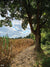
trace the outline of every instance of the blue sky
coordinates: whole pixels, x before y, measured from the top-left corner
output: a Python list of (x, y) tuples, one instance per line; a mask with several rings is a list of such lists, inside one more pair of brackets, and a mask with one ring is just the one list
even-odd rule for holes
[[(20, 20), (21, 21), (17, 20), (13, 19), (15, 20), (12, 20), (12, 27), (6, 26), (8, 27), (4, 26), (0, 27), (0, 37), (2, 37), (8, 34), (9, 37), (12, 38), (24, 37), (30, 34), (31, 33), (29, 23), (26, 29), (24, 31), (21, 26), (22, 21)], [(0, 15), (0, 20), (3, 19), (5, 18), (2, 18)]]

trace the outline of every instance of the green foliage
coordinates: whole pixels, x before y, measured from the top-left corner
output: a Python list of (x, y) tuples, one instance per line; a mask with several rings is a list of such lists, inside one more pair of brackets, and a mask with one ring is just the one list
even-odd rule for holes
[(46, 41), (46, 44), (49, 45), (50, 45), (50, 41)]
[(8, 49), (9, 43), (9, 37), (7, 36), (5, 36), (7, 46), (6, 49)]
[(5, 44), (6, 44), (6, 48), (8, 51), (9, 44), (9, 40), (8, 36), (3, 37), (5, 36), (3, 36), (2, 40), (3, 38), (3, 46), (2, 44), (3, 50), (5, 48)]
[(32, 33), (27, 36), (24, 38), (30, 38), (34, 40), (35, 40), (35, 37)]
[(8, 19), (2, 20), (0, 20), (0, 27), (2, 27), (2, 25), (8, 26), (12, 27), (12, 24), (9, 17)]
[(0, 21), (0, 27), (2, 27), (2, 23)]
[[(47, 33), (44, 29), (42, 33), (41, 31), (41, 43), (44, 45), (50, 45), (50, 32), (48, 31)], [(30, 38), (34, 40), (35, 40), (35, 37), (32, 33), (27, 36), (24, 38)]]
[(42, 65), (42, 67), (50, 67), (50, 57), (46, 58), (43, 58)]
[[(39, 1), (39, 14), (40, 20), (40, 24), (44, 22), (46, 18), (47, 20), (48, 18), (48, 21), (45, 25), (45, 29), (47, 25), (47, 28), (49, 23), (50, 17), (50, 11), (49, 13), (50, 9), (50, 5), (49, 0), (43, 0), (45, 1), (39, 0), (41, 1), (37, 0), (23, 0), (25, 1), (21, 0), (8, 0), (4, 1), (6, 0), (1, 0), (0, 3), (0, 12), (2, 17), (5, 17), (5, 21), (6, 19), (5, 23), (9, 20), (10, 21), (12, 18), (19, 19), (23, 18), (21, 19), (25, 21), (23, 22), (22, 26), (24, 30), (26, 28), (29, 21), (29, 16), (27, 15), (30, 15), (32, 19), (31, 23), (34, 24), (36, 24), (36, 25), (33, 26), (36, 27), (37, 24), (37, 18), (36, 19), (37, 15), (37, 4)], [(10, 17), (5, 15), (8, 13), (6, 12), (9, 11), (10, 13)], [(3, 23), (3, 22), (2, 21), (2, 23)], [(8, 22), (8, 23), (9, 23), (10, 22)], [(25, 22), (26, 22), (26, 23), (25, 24)], [(11, 24), (10, 25), (11, 27)]]
[(3, 50), (5, 45), (5, 39), (3, 35)]
[[(40, 36), (41, 31), (39, 30), (46, 29), (47, 31), (48, 27), (50, 30), (50, 4), (49, 0), (42, 0), (44, 1), (40, 0), (8, 0), (10, 1), (6, 0), (1, 0), (0, 3), (0, 14), (3, 18), (4, 17), (6, 18), (2, 21), (1, 19), (3, 26), (6, 22), (6, 27), (8, 23), (9, 26), (13, 26), (11, 24), (11, 19), (13, 19), (13, 18), (22, 20), (22, 28), (25, 30), (27, 28), (28, 22), (29, 24), (32, 32), (35, 36), (38, 35)], [(43, 45), (44, 43), (45, 45), (45, 41), (49, 38), (42, 38)], [(10, 14), (9, 15), (11, 16), (7, 16), (8, 12), (7, 12), (8, 10)], [(30, 37), (32, 38), (34, 36), (31, 35)], [(39, 40), (39, 44), (40, 46), (40, 42)], [(39, 39), (38, 36), (37, 38)], [(4, 24), (3, 25), (3, 23), (4, 23)], [(47, 37), (48, 37), (48, 36), (47, 35)], [(48, 40), (48, 42), (49, 42), (49, 41)]]
[(12, 23), (10, 21), (9, 26), (12, 27)]
[(41, 43), (45, 45), (47, 40), (45, 37), (42, 37), (42, 39)]
[(50, 56), (50, 45), (46, 44), (45, 45), (41, 44), (41, 47), (46, 55)]
[(46, 43), (46, 45), (50, 45), (50, 31), (48, 29), (47, 31), (43, 29), (41, 33), (41, 43), (45, 45)]
[[(41, 45), (44, 52), (44, 55), (42, 52), (41, 54), (37, 53), (37, 58), (35, 59), (36, 61), (36, 65), (35, 63), (36, 66), (34, 67), (50, 67), (50, 45), (42, 45), (44, 44)], [(47, 55), (47, 56), (46, 57), (46, 55)]]
[(50, 40), (50, 30), (48, 33), (47, 31), (46, 38), (49, 42)]

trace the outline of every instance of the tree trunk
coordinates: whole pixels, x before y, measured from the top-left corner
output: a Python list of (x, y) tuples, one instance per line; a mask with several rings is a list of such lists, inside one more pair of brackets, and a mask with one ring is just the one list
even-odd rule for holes
[(35, 46), (38, 51), (40, 48), (40, 40), (39, 35), (35, 35), (35, 39), (36, 41), (35, 42), (36, 46)]
[(39, 10), (39, 2), (37, 2), (37, 25), (35, 37), (35, 50), (39, 52), (40, 50), (41, 52), (41, 34), (40, 25), (40, 21)]
[(41, 35), (39, 31), (39, 35), (37, 32), (35, 35), (35, 50), (37, 51), (41, 51)]

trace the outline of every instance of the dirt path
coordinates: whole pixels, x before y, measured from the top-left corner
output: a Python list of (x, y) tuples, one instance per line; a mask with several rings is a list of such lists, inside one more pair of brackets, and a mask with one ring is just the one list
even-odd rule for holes
[(34, 47), (35, 46), (30, 46), (30, 47), (26, 49), (20, 53), (16, 56), (15, 57), (12, 61), (11, 63), (11, 67), (33, 67), (34, 63), (35, 63), (34, 58), (36, 57), (34, 53), (34, 49), (33, 51)]

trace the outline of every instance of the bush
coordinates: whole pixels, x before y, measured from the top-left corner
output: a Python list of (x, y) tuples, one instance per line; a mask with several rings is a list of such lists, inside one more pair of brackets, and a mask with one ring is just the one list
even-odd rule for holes
[(50, 42), (48, 41), (45, 42), (47, 43), (45, 44), (50, 45)]
[(43, 58), (42, 65), (42, 67), (50, 67), (50, 57), (46, 58)]
[(45, 32), (47, 33), (41, 33), (42, 35), (41, 39), (41, 43), (45, 45), (45, 44), (50, 45), (50, 32)]
[(46, 34), (46, 37), (47, 41), (50, 41), (50, 32)]
[(42, 44), (44, 44), (45, 46), (47, 39), (46, 38), (42, 38), (42, 42), (41, 40)]
[(35, 37), (32, 33), (27, 36), (24, 38), (30, 38), (34, 40), (35, 40)]

